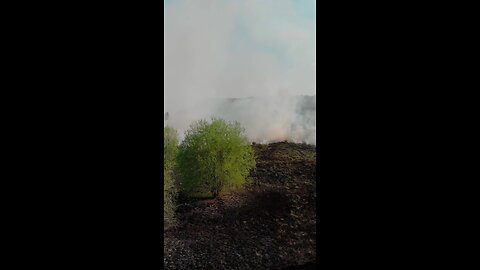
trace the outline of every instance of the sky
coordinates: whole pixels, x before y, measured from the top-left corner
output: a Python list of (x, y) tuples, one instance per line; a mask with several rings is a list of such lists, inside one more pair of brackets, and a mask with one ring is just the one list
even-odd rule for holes
[(180, 110), (190, 110), (189, 121), (205, 118), (212, 114), (211, 105), (198, 105), (206, 100), (226, 98), (294, 96), (316, 94), (316, 79), (315, 74), (316, 62), (316, 2), (312, 0), (164, 0), (164, 89), (165, 111), (170, 113)]

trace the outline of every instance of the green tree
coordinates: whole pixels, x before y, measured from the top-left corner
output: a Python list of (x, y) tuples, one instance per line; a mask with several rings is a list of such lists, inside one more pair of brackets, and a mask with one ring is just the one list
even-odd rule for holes
[(164, 218), (170, 221), (173, 221), (175, 209), (175, 202), (176, 190), (174, 182), (174, 173), (175, 161), (178, 150), (178, 136), (176, 130), (170, 127), (165, 127), (164, 130)]
[(181, 174), (182, 186), (185, 192), (190, 193), (198, 193), (209, 192), (213, 197), (217, 197), (221, 191), (231, 187), (239, 187), (244, 185), (250, 170), (255, 167), (255, 159), (253, 150), (244, 134), (244, 130), (238, 122), (227, 122), (221, 119), (212, 119), (211, 123), (201, 120), (192, 124), (179, 148), (177, 159), (178, 165), (178, 170)]

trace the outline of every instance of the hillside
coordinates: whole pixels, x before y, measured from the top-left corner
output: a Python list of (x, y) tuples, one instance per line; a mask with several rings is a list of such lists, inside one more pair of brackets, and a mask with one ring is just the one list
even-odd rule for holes
[(301, 143), (316, 144), (316, 96), (276, 96), (270, 97), (231, 98), (227, 99), (210, 99), (202, 101), (188, 107), (174, 106), (175, 110), (164, 112), (164, 126), (169, 125), (173, 127), (183, 134), (193, 122), (203, 119), (209, 119), (213, 116), (219, 118), (229, 121), (238, 121), (245, 128), (247, 136), (253, 141), (259, 143), (267, 143), (287, 140), (293, 142)]
[(316, 147), (311, 145), (280, 142), (266, 145), (253, 144), (256, 154), (257, 168), (250, 173), (252, 182), (244, 191), (222, 196), (213, 200), (181, 200), (177, 211), (178, 225), (165, 230), (164, 257), (164, 265), (166, 269), (282, 269), (293, 266), (304, 265), (315, 266), (316, 259)]

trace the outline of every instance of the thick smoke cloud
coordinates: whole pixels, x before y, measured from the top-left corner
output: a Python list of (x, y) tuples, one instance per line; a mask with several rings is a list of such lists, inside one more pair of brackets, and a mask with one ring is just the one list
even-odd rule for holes
[(315, 69), (315, 20), (306, 16), (298, 6), (299, 1), (289, 0), (244, 0), (240, 1), (222, 0), (171, 0), (165, 8), (164, 49), (165, 112), (169, 113), (167, 122), (182, 134), (192, 122), (201, 119), (208, 119), (214, 116), (238, 121), (245, 127), (247, 134), (252, 141), (266, 142), (284, 139), (315, 144), (316, 125), (314, 96), (316, 92)]

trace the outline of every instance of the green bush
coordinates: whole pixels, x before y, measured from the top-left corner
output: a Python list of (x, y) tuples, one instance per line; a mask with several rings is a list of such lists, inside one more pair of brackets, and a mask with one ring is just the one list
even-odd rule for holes
[(238, 122), (229, 122), (219, 119), (212, 119), (211, 124), (204, 120), (193, 123), (190, 128), (186, 133), (184, 141), (180, 144), (177, 161), (184, 191), (188, 194), (200, 194), (209, 193), (214, 197), (218, 196), (220, 192), (232, 187), (241, 187), (246, 183), (246, 179), (249, 174), (250, 169), (255, 167), (255, 161), (253, 149), (244, 135), (244, 131)]
[(178, 150), (178, 139), (177, 132), (173, 128), (169, 127), (165, 127), (164, 130), (164, 218), (168, 220), (173, 222), (174, 215), (175, 209), (175, 204), (176, 190), (174, 182), (174, 173), (175, 161)]

